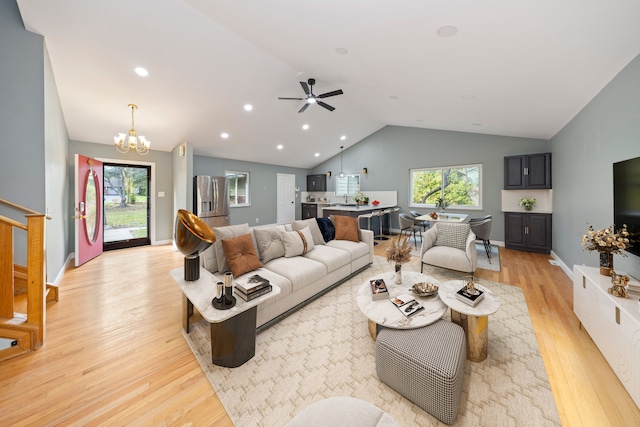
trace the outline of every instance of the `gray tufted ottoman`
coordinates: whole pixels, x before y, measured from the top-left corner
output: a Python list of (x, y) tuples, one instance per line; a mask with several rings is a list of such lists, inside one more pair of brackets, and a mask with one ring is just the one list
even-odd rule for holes
[(382, 328), (377, 336), (376, 347), (376, 368), (379, 379), (397, 392), (441, 421), (448, 424), (453, 423), (457, 415), (464, 378), (466, 362), (466, 341), (464, 331), (460, 326), (445, 320), (440, 320), (428, 326), (416, 329), (394, 329)]

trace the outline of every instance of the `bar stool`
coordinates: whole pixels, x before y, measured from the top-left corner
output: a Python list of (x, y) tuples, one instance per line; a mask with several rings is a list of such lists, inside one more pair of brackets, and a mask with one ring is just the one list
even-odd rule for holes
[[(360, 224), (360, 220), (363, 219), (367, 219), (367, 229), (371, 230), (371, 219), (376, 216), (379, 216), (378, 211), (371, 211), (373, 212), (358, 215), (357, 220), (358, 218), (358, 224)], [(378, 244), (379, 243), (374, 241), (374, 246)]]

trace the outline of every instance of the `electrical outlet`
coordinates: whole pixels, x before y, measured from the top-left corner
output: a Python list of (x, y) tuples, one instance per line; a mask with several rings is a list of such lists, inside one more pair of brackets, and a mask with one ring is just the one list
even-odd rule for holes
[(255, 220), (256, 224), (259, 223), (259, 218), (256, 218)]

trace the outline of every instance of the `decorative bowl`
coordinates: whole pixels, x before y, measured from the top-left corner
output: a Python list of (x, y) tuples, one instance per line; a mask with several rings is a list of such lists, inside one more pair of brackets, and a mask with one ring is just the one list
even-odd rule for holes
[(435, 284), (424, 282), (420, 282), (415, 284), (409, 289), (415, 294), (422, 297), (435, 295), (438, 291), (439, 287)]

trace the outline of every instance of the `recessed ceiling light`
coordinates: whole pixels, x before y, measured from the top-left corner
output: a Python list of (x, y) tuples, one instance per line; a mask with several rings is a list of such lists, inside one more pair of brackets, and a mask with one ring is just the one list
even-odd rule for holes
[(315, 157), (319, 157), (320, 155), (320, 153), (315, 153), (314, 155)]
[(307, 124), (303, 124), (302, 129), (306, 130), (309, 129), (309, 125)]
[(229, 136), (229, 134), (225, 132), (224, 132), (220, 135), (223, 139), (227, 139)]
[(281, 144), (277, 145), (277, 149), (280, 150), (284, 149), (283, 148), (283, 146), (284, 145)]
[(345, 134), (344, 136), (343, 134), (340, 138), (341, 140), (345, 140), (346, 138)]
[(341, 54), (339, 55), (344, 55), (348, 54), (348, 50), (345, 48), (339, 47), (335, 49), (336, 53)]
[(144, 77), (148, 76), (149, 73), (148, 72), (145, 68), (141, 67), (136, 67), (134, 71), (140, 76)]
[(253, 107), (251, 104), (245, 104), (244, 106), (244, 110), (247, 111), (252, 111)]
[(438, 29), (437, 31), (437, 35), (441, 37), (450, 37), (456, 34), (458, 30), (455, 26), (447, 25), (448, 26), (443, 26)]

